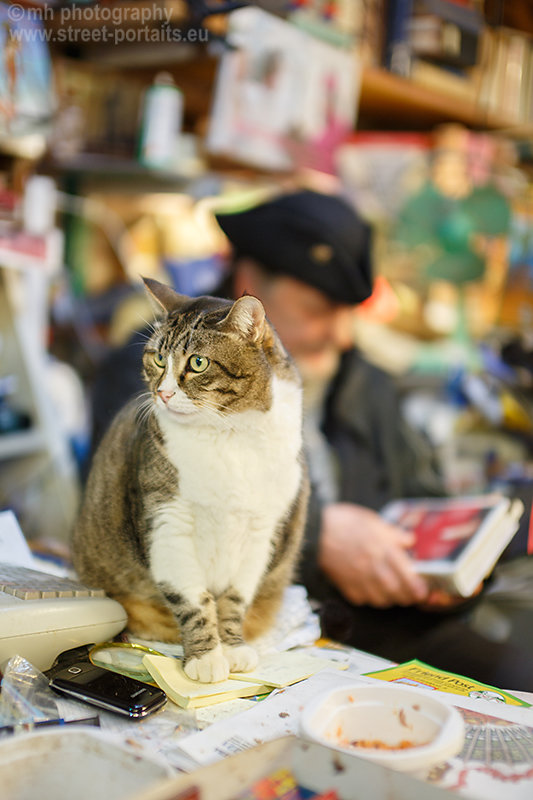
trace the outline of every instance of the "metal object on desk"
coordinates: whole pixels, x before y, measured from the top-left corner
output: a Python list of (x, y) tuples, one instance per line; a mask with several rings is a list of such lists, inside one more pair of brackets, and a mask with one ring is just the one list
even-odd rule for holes
[(153, 678), (143, 665), (143, 657), (147, 654), (162, 656), (164, 654), (147, 646), (135, 643), (117, 642), (104, 642), (92, 646), (89, 650), (88, 656), (92, 664), (147, 683), (154, 685)]

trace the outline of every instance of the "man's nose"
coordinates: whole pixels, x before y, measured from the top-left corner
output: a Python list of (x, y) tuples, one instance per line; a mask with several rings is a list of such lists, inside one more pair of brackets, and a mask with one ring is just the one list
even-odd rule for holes
[(166, 390), (159, 389), (157, 393), (166, 405), (169, 401), (175, 394), (175, 392)]

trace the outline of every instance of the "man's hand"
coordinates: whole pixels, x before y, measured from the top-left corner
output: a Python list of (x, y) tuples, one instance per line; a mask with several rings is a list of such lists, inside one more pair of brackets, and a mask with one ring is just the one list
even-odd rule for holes
[(384, 521), (376, 512), (354, 504), (346, 503), (337, 503), (325, 506), (323, 510), (319, 557), (319, 566), (347, 599), (355, 605), (367, 605), (384, 608), (396, 605), (408, 606), (423, 602), (428, 596), (428, 585), (414, 570), (407, 550), (415, 543), (413, 535)]
[[(441, 589), (433, 589), (428, 595), (424, 602), (419, 607), (423, 610), (433, 612), (437, 612), (450, 610), (463, 604), (469, 599), (459, 595), (453, 595)], [(477, 587), (470, 597), (476, 597), (482, 590), (484, 585), (483, 580)]]

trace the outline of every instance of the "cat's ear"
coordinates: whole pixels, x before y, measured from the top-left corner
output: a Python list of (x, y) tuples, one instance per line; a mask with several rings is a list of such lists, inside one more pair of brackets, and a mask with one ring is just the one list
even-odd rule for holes
[(262, 342), (264, 336), (266, 327), (266, 320), (264, 308), (260, 301), (256, 298), (250, 295), (245, 295), (234, 302), (227, 316), (218, 324), (220, 328), (226, 331), (233, 331), (256, 343)]
[(142, 279), (149, 293), (167, 313), (174, 311), (180, 310), (184, 304), (191, 299), (176, 292), (170, 287), (154, 279), (142, 277)]

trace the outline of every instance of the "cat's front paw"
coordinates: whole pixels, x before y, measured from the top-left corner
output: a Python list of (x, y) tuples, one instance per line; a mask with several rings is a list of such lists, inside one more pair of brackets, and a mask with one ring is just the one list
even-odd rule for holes
[(258, 665), (258, 655), (254, 648), (247, 645), (239, 645), (233, 646), (227, 645), (223, 645), (223, 651), (229, 666), (230, 672), (250, 672)]
[(190, 679), (206, 683), (217, 682), (227, 679), (230, 670), (228, 662), (224, 654), (221, 646), (217, 645), (214, 649), (209, 651), (198, 657), (192, 657), (185, 662), (184, 669), (185, 673)]

